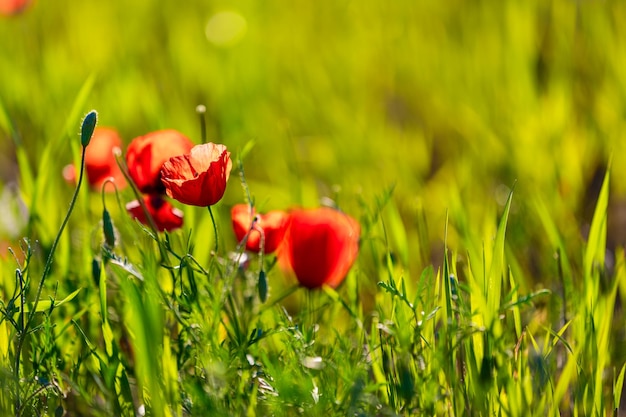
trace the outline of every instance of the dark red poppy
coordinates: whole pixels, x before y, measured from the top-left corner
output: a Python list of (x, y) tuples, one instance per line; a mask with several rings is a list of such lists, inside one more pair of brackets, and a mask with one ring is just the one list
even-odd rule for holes
[(265, 254), (273, 253), (282, 242), (284, 234), (288, 214), (282, 211), (271, 211), (265, 214), (256, 213), (248, 204), (237, 204), (231, 208), (231, 215), (234, 232), (238, 242), (242, 242), (247, 236), (246, 245), (247, 250), (260, 253), (262, 245)]
[[(174, 207), (160, 195), (156, 194), (152, 194), (143, 196), (143, 200), (156, 226), (159, 231), (171, 231), (182, 227), (183, 221), (183, 215), (182, 211)], [(126, 209), (133, 219), (137, 219), (142, 223), (146, 225), (150, 224), (139, 201), (135, 200), (126, 205)]]
[(0, 15), (12, 15), (17, 14), (23, 11), (31, 2), (30, 0), (0, 0)]
[[(112, 178), (119, 189), (126, 186), (126, 181), (116, 161), (116, 153), (121, 152), (122, 146), (122, 140), (115, 129), (104, 127), (97, 127), (94, 132), (90, 142), (85, 151), (85, 170), (86, 178), (91, 188), (98, 190), (107, 179)], [(63, 178), (70, 183), (76, 183), (76, 169), (74, 165), (70, 164), (63, 168)]]
[(161, 167), (169, 158), (189, 153), (194, 144), (189, 139), (178, 131), (169, 129), (167, 130), (156, 131), (136, 138), (132, 140), (127, 149), (126, 157), (129, 173), (131, 177), (141, 192), (146, 193), (163, 193), (165, 188), (161, 181)]
[(360, 226), (358, 222), (344, 213), (334, 209), (324, 207), (310, 210), (297, 210), (290, 212), (283, 243), (278, 252), (278, 259), (281, 266), (284, 270), (295, 275), (301, 285), (308, 288), (316, 288), (326, 285), (335, 288), (342, 282), (358, 255), (358, 243), (360, 232)]
[(189, 153), (171, 158), (163, 164), (161, 175), (162, 181), (168, 195), (184, 204), (207, 207), (216, 204), (223, 196), (232, 166), (230, 155), (225, 146), (221, 144), (208, 143), (194, 146)]

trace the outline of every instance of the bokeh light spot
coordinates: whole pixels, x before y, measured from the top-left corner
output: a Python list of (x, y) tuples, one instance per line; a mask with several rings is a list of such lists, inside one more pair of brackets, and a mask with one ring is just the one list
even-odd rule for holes
[(213, 15), (209, 20), (206, 26), (205, 32), (208, 40), (215, 45), (221, 47), (229, 47), (234, 45), (240, 41), (245, 36), (247, 29), (247, 23), (244, 17), (234, 11), (222, 11)]

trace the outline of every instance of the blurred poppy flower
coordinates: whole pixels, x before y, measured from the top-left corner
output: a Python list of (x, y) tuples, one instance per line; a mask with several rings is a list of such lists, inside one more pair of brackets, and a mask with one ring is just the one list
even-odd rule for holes
[[(122, 145), (122, 141), (119, 135), (115, 129), (104, 127), (97, 127), (94, 132), (90, 142), (85, 151), (85, 168), (86, 178), (91, 188), (95, 189), (99, 189), (108, 178), (112, 178), (119, 189), (126, 186), (126, 181), (115, 159), (117, 152), (121, 152)], [(63, 177), (67, 182), (75, 184), (77, 179), (77, 174), (75, 166), (71, 164), (64, 167), (63, 172)]]
[(30, 0), (0, 0), (0, 14), (5, 15), (14, 15), (19, 13), (23, 11), (31, 2)]
[(168, 195), (184, 204), (207, 207), (216, 204), (223, 196), (232, 166), (230, 155), (225, 145), (210, 143), (194, 146), (187, 154), (173, 157), (163, 164), (161, 171), (162, 182)]
[(283, 270), (293, 273), (301, 285), (308, 288), (316, 288), (326, 285), (335, 288), (342, 282), (357, 257), (360, 228), (358, 222), (344, 213), (330, 208), (323, 207), (318, 209), (306, 210), (297, 210), (290, 212), (283, 243), (278, 252), (278, 260)]
[[(0, 240), (0, 259), (4, 260), (8, 260), (10, 256), (9, 248), (12, 246), (10, 242), (6, 240)], [(15, 252), (19, 254), (19, 251)]]
[[(182, 227), (183, 221), (183, 215), (182, 211), (174, 207), (161, 196), (157, 194), (143, 196), (143, 200), (150, 214), (154, 221), (158, 231), (171, 231)], [(139, 201), (135, 200), (126, 205), (126, 209), (133, 219), (137, 219), (142, 223), (146, 225), (151, 225), (146, 217), (145, 213)]]
[(169, 129), (149, 133), (143, 136), (138, 137), (132, 140), (127, 149), (126, 157), (129, 173), (131, 177), (141, 192), (146, 193), (162, 193), (166, 190), (161, 182), (161, 168), (164, 162), (172, 157), (189, 153), (193, 145), (192, 141), (176, 130)]
[(282, 241), (284, 234), (284, 230), (288, 215), (282, 211), (271, 211), (265, 214), (256, 213), (248, 204), (237, 204), (231, 208), (231, 216), (234, 232), (238, 242), (242, 242), (247, 236), (246, 245), (247, 250), (260, 253), (262, 245), (265, 254), (272, 253), (276, 250)]

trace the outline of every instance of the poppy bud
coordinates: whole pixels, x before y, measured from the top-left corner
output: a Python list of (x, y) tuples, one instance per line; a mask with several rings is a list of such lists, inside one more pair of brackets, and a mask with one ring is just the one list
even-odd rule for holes
[(98, 259), (94, 258), (92, 260), (92, 278), (93, 278), (96, 285), (97, 286), (99, 285), (101, 274), (101, 267), (100, 262)]
[(259, 274), (258, 289), (259, 298), (261, 302), (265, 302), (267, 300), (268, 290), (268, 285), (267, 278), (266, 274), (264, 270), (261, 270)]
[(86, 148), (89, 144), (97, 123), (97, 113), (94, 109), (87, 114), (83, 120), (81, 128), (81, 142), (82, 146)]
[[(105, 127), (96, 127), (94, 131), (88, 146), (85, 152), (85, 168), (86, 178), (91, 188), (96, 189), (101, 188), (106, 180), (113, 180), (117, 189), (123, 189), (126, 185), (126, 180), (117, 163), (116, 156), (121, 152), (122, 144), (122, 140), (116, 129)], [(71, 164), (64, 167), (63, 172), (63, 176), (66, 181), (71, 184), (76, 184), (76, 168)]]
[(103, 233), (105, 238), (105, 242), (108, 247), (112, 249), (115, 245), (115, 235), (113, 223), (110, 215), (106, 207), (103, 211)]

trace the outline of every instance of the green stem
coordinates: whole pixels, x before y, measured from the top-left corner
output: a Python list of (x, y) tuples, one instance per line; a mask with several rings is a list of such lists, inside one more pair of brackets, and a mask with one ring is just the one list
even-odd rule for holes
[(128, 168), (120, 154), (116, 156), (115, 160), (123, 175), (130, 187), (137, 201), (140, 205), (143, 211), (149, 226), (159, 247), (160, 252), (161, 250), (161, 244), (159, 236), (158, 229), (154, 220), (148, 209), (145, 204), (141, 193), (134, 182), (128, 171)]
[[(15, 408), (16, 414), (21, 414), (21, 407), (19, 389), (19, 363), (26, 336), (28, 333), (39, 303), (46, 278), (50, 272), (55, 252), (60, 240), (62, 234), (68, 222), (75, 205), (83, 178), (84, 174), (84, 164), (86, 148), (83, 145), (81, 159), (81, 167), (79, 177), (69, 208), (53, 243), (47, 258), (42, 275), (41, 279), (38, 285), (33, 305), (28, 314), (27, 318), (19, 335), (17, 347), (15, 354), (16, 356), (16, 368), (14, 372), (17, 378), (16, 382), (18, 386)], [(25, 306), (22, 306), (22, 312), (23, 310)]]
[(84, 174), (84, 161), (86, 148), (83, 146), (81, 158), (81, 168), (77, 185), (74, 192), (68, 211), (57, 234), (50, 251), (42, 275), (42, 277), (38, 286), (36, 295), (33, 307), (29, 313), (27, 324), (25, 330), (31, 322), (36, 310), (43, 288), (45, 280), (50, 271), (52, 264), (54, 255), (62, 234), (68, 222), (75, 205), (83, 178)]
[(214, 249), (215, 255), (217, 255), (218, 249), (218, 236), (217, 225), (214, 216), (212, 212), (211, 206), (207, 206), (210, 215), (213, 226), (215, 239), (215, 244)]
[(304, 321), (303, 330), (305, 331), (305, 335), (308, 331), (311, 339), (306, 342), (312, 342), (315, 337), (314, 329), (315, 323), (314, 310), (315, 312), (315, 301), (314, 297), (317, 293), (316, 291), (306, 290), (305, 294), (307, 309)]
[(269, 302), (259, 309), (258, 316), (261, 316), (263, 313), (272, 308), (286, 298), (302, 287), (300, 285), (296, 284), (287, 289), (284, 293), (280, 295), (275, 299), (270, 302)]
[(245, 194), (246, 201), (251, 208), (251, 211), (254, 205), (254, 201), (252, 199), (250, 192), (245, 175), (244, 168), (243, 164), (241, 159), (240, 158), (237, 160), (239, 171), (239, 173), (241, 184), (244, 190)]
[[(20, 290), (20, 316), (17, 328), (19, 333), (18, 334), (19, 340), (23, 339), (25, 321), (24, 310), (26, 303), (24, 291), (23, 278), (21, 271), (18, 269), (16, 272), (19, 282)], [(21, 410), (21, 399), (19, 375), (20, 364), (21, 358), (21, 354), (16, 354), (15, 357), (14, 371), (13, 369), (15, 388), (15, 409), (17, 415)], [(18, 341), (18, 347), (21, 351), (20, 343)]]
[(117, 199), (118, 206), (122, 207), (121, 202), (119, 196), (119, 191), (116, 183), (113, 177), (109, 177), (102, 183), (101, 190), (101, 195), (103, 208), (106, 208), (105, 197), (105, 187), (109, 184), (110, 184), (114, 187), (116, 199)]
[(206, 124), (205, 114), (206, 112), (206, 106), (205, 106), (201, 104), (196, 107), (196, 111), (199, 116), (201, 133), (201, 137), (202, 143), (207, 143)]
[(129, 173), (128, 168), (125, 162), (121, 157), (121, 155), (116, 155), (116, 162), (132, 191), (137, 201), (140, 205), (149, 224), (148, 223), (158, 247), (162, 262), (170, 272), (173, 279), (175, 279), (174, 273), (172, 270), (170, 261), (167, 252), (168, 252), (163, 243), (159, 235), (158, 229), (155, 222), (146, 205), (140, 192)]

